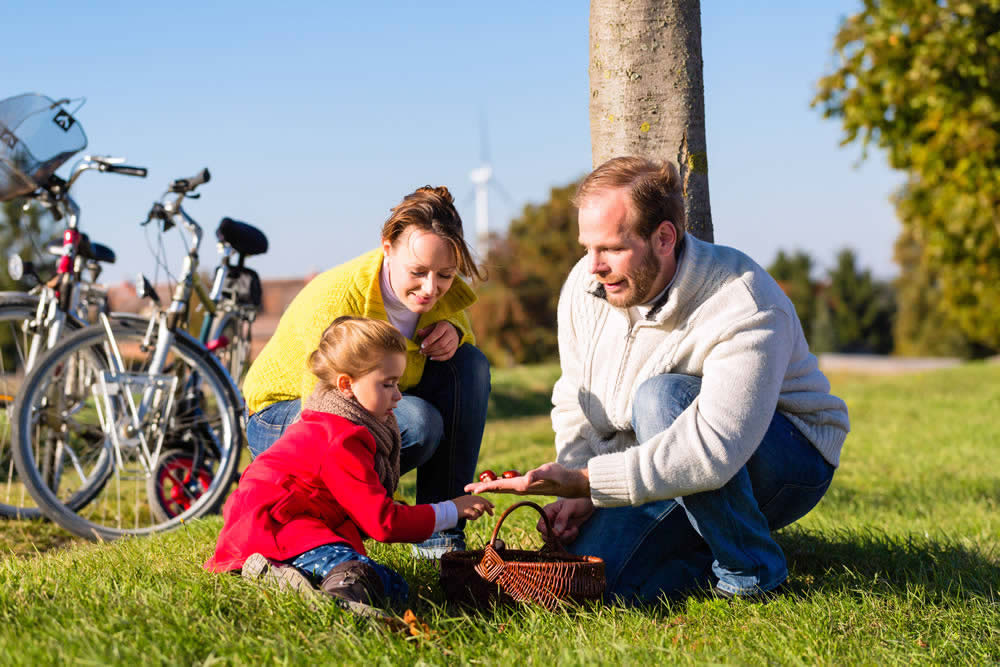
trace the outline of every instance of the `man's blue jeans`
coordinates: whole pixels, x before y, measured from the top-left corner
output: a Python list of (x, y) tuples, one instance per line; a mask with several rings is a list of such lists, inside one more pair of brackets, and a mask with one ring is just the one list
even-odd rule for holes
[[(674, 596), (715, 583), (720, 590), (742, 596), (776, 588), (787, 578), (786, 559), (770, 532), (793, 523), (813, 508), (828, 489), (835, 469), (785, 416), (776, 411), (764, 438), (746, 465), (722, 488), (675, 499), (662, 500), (635, 507), (597, 508), (569, 549), (575, 553), (599, 556), (605, 560), (609, 594), (631, 601), (650, 602), (663, 595)], [(666, 373), (649, 379), (640, 386), (633, 404), (633, 426), (639, 443), (668, 428), (700, 392), (701, 378)]]
[[(401, 433), (401, 473), (417, 468), (416, 503), (434, 503), (465, 495), (464, 486), (473, 480), (484, 430), (491, 385), (489, 363), (480, 350), (473, 345), (465, 344), (459, 347), (453, 357), (445, 362), (427, 360), (420, 383), (407, 390), (394, 411)], [(272, 445), (300, 413), (300, 400), (291, 400), (273, 404), (250, 416), (247, 422), (247, 438), (250, 451), (255, 457)], [(466, 520), (460, 520), (455, 532), (461, 535)]]

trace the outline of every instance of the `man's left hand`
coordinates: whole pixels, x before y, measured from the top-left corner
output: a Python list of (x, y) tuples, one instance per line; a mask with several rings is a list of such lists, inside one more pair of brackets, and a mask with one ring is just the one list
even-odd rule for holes
[(416, 332), (417, 337), (423, 337), (420, 346), (421, 353), (434, 361), (446, 361), (454, 355), (459, 345), (461, 337), (454, 325), (443, 320)]
[(472, 483), (465, 486), (465, 492), (477, 494), (485, 492), (507, 493), (519, 495), (549, 495), (567, 498), (581, 498), (590, 496), (589, 474), (587, 469), (568, 469), (557, 463), (547, 463), (518, 477), (497, 479), (492, 481)]

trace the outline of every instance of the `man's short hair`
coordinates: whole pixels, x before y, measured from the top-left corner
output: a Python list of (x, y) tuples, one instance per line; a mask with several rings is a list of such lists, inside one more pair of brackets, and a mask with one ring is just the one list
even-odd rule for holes
[(649, 239), (663, 221), (668, 220), (674, 224), (677, 234), (677, 243), (681, 241), (685, 232), (686, 222), (683, 192), (677, 168), (669, 161), (658, 161), (632, 156), (613, 158), (602, 164), (587, 176), (580, 185), (573, 200), (574, 205), (578, 207), (590, 196), (603, 191), (623, 187), (628, 189), (636, 219), (633, 224), (634, 231), (643, 239)]

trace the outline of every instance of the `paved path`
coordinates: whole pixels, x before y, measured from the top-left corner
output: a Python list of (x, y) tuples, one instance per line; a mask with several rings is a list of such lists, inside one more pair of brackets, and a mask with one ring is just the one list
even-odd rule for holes
[[(820, 368), (824, 371), (875, 374), (881, 375), (920, 372), (957, 366), (963, 363), (963, 359), (946, 357), (930, 358), (903, 357), (855, 354), (822, 354), (818, 356)], [(1000, 357), (993, 357), (986, 362), (990, 363), (1000, 363)]]

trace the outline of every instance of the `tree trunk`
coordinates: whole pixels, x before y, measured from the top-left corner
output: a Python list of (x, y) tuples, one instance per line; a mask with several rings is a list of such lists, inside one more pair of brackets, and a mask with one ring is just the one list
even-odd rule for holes
[(591, 0), (590, 19), (590, 116), (593, 162), (595, 167), (614, 156), (633, 155), (672, 161), (678, 166), (684, 189), (689, 231), (702, 240), (713, 241), (713, 230), (709, 200), (701, 42), (700, 0)]

